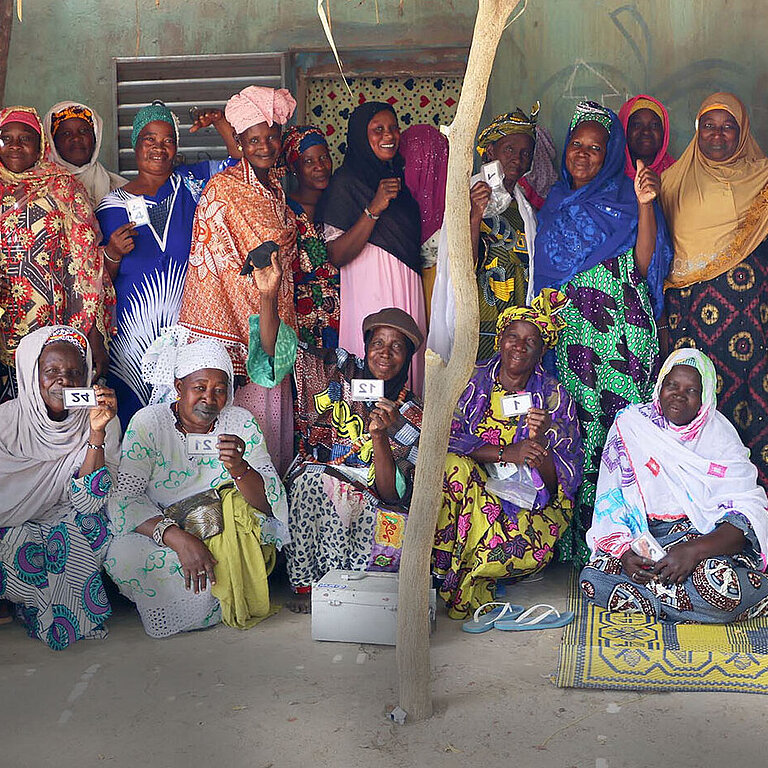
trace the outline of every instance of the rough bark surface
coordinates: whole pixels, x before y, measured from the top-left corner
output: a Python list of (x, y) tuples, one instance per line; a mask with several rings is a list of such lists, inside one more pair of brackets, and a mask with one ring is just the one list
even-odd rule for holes
[(474, 140), (485, 101), (487, 88), (498, 44), (505, 25), (520, 0), (480, 0), (462, 91), (450, 133), (447, 187), (450, 215), (446, 217), (450, 271), (454, 289), (456, 323), (454, 347), (449, 361), (446, 365), (438, 355), (427, 348), (425, 366), (425, 406), (414, 488), (400, 569), (398, 612), (397, 658), (399, 679), (399, 702), (411, 722), (431, 717), (432, 710), (428, 615), (428, 598), (430, 582), (430, 556), (442, 491), (442, 484), (451, 420), (455, 405), (473, 370), (477, 346), (479, 321), (478, 299), (469, 230), (469, 183), (473, 162)]
[(8, 67), (8, 61), (14, 4), (14, 0), (0, 0), (0, 106), (5, 105), (5, 86)]

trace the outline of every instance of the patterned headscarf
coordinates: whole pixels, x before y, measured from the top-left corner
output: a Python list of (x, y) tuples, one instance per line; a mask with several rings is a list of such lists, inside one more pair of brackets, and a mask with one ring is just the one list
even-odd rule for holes
[(85, 361), (87, 359), (88, 345), (86, 337), (74, 328), (67, 326), (60, 326), (55, 329), (44, 343), (43, 348), (56, 343), (66, 343), (75, 347)]
[(662, 367), (657, 379), (652, 400), (655, 408), (659, 414), (663, 416), (659, 397), (664, 380), (673, 367), (677, 365), (688, 365), (695, 368), (700, 373), (702, 384), (702, 402), (700, 410), (696, 416), (689, 424), (680, 426), (669, 423), (668, 427), (677, 433), (682, 440), (688, 441), (696, 438), (715, 410), (717, 402), (716, 397), (716, 389), (717, 379), (715, 367), (711, 360), (702, 352), (693, 348), (680, 348), (669, 355)]
[(150, 123), (156, 121), (163, 121), (168, 123), (173, 127), (177, 143), (178, 145), (179, 137), (178, 119), (175, 114), (161, 101), (155, 101), (149, 105), (142, 108), (138, 111), (134, 119), (131, 137), (131, 146), (135, 148), (140, 132), (143, 128)]
[(60, 110), (52, 112), (50, 118), (51, 134), (52, 138), (56, 133), (61, 123), (68, 119), (76, 118), (84, 120), (90, 124), (93, 129), (95, 126), (94, 115), (92, 111), (84, 105), (72, 103)]
[(177, 325), (165, 329), (162, 335), (151, 344), (142, 358), (141, 365), (143, 379), (153, 387), (149, 405), (176, 400), (175, 379), (181, 379), (198, 370), (209, 368), (224, 371), (228, 377), (228, 392), (227, 405), (231, 405), (233, 400), (233, 386), (234, 374), (232, 361), (224, 345), (216, 339), (205, 339), (188, 344), (189, 332), (187, 328)]
[(578, 103), (570, 124), (570, 130), (573, 131), (580, 123), (594, 121), (603, 126), (610, 135), (613, 122), (613, 113), (595, 101), (583, 100)]
[(529, 136), (536, 141), (536, 126), (540, 106), (538, 100), (532, 107), (530, 116), (528, 116), (518, 107), (515, 111), (499, 115), (479, 134), (476, 149), (481, 159), (485, 156), (488, 146), (505, 136), (516, 133), (521, 133)]
[(282, 157), (284, 164), (290, 167), (297, 162), (300, 157), (305, 151), (313, 146), (321, 145), (327, 147), (327, 141), (325, 136), (321, 130), (314, 126), (309, 125), (305, 126), (292, 126), (287, 129), (283, 138), (283, 144)]
[(545, 347), (552, 348), (557, 344), (559, 333), (566, 324), (558, 315), (570, 301), (565, 295), (556, 289), (544, 288), (532, 301), (530, 306), (515, 306), (504, 310), (497, 320), (496, 330), (495, 349), (498, 350), (500, 340), (507, 326), (512, 322), (520, 320), (529, 322), (536, 326), (540, 333)]

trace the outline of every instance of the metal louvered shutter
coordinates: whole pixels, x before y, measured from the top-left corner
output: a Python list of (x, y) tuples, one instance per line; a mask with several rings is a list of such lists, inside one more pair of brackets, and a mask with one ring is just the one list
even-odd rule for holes
[(194, 107), (213, 107), (222, 108), (232, 95), (248, 85), (260, 85), (278, 88), (285, 86), (286, 76), (287, 54), (278, 52), (269, 53), (125, 58), (113, 58), (115, 124), (118, 128), (118, 159), (119, 173), (132, 178), (136, 173), (136, 162), (130, 140), (133, 120), (139, 109), (155, 100), (161, 100), (177, 115), (180, 125), (179, 162), (194, 163), (204, 160), (226, 158), (227, 152), (218, 132), (212, 127), (190, 134), (189, 129), (191, 125), (190, 109)]

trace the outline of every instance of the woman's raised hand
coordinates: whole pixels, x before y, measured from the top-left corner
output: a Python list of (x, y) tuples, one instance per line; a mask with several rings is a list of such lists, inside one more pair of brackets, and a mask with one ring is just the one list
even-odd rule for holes
[(389, 399), (383, 397), (379, 398), (372, 412), (369, 424), (369, 431), (372, 436), (379, 436), (386, 433), (387, 429), (396, 423), (399, 412), (398, 406)]
[(371, 214), (378, 216), (388, 208), (390, 202), (398, 196), (401, 186), (401, 182), (399, 178), (385, 178), (380, 181), (375, 195), (368, 208)]
[(224, 112), (221, 109), (213, 109), (197, 110), (194, 123), (190, 127), (190, 133), (194, 133), (203, 128), (208, 127), (217, 123), (225, 118)]
[(278, 251), (271, 253), (271, 264), (265, 268), (259, 269), (254, 269), (252, 273), (254, 281), (261, 295), (266, 296), (277, 296), (282, 278), (282, 269), (278, 257)]
[(109, 241), (105, 247), (106, 254), (114, 261), (119, 261), (134, 248), (134, 238), (137, 234), (134, 223), (128, 222), (115, 230), (110, 237)]
[(536, 440), (540, 442), (544, 440), (544, 436), (547, 430), (551, 427), (552, 423), (551, 414), (545, 409), (531, 407), (528, 411), (526, 417), (526, 423), (529, 429), (529, 435), (531, 439)]
[(485, 181), (478, 181), (472, 187), (470, 191), (470, 220), (480, 221), (483, 217), (484, 212), (491, 197), (491, 188)]
[(637, 172), (634, 183), (635, 192), (638, 202), (642, 205), (649, 204), (659, 196), (661, 184), (660, 177), (650, 167), (646, 167), (643, 161), (638, 158), (637, 163)]
[(115, 417), (117, 410), (116, 396), (114, 390), (105, 386), (95, 385), (94, 388), (97, 403), (96, 407), (92, 408), (89, 413), (90, 427), (92, 433), (103, 433), (108, 423)]

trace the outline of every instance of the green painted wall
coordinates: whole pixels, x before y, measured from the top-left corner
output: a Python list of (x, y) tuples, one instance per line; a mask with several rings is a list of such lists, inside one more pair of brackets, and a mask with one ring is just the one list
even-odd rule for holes
[[(768, 75), (764, 14), (765, 0), (639, 0), (635, 3), (606, 0), (530, 0), (522, 18), (505, 33), (499, 50), (486, 109), (488, 117), (518, 104), (526, 110), (537, 97), (542, 101), (542, 118), (560, 141), (575, 101), (584, 95), (600, 100), (617, 110), (627, 94), (646, 91), (662, 99), (671, 111), (673, 126), (672, 150), (679, 153), (691, 135), (693, 115), (702, 98), (715, 89), (733, 90), (747, 102), (759, 141), (768, 149), (768, 107), (764, 93)], [(94, 105), (107, 120), (106, 131), (111, 131), (111, 56), (252, 52), (325, 46), (314, 0), (24, 0), (24, 23), (14, 22), (6, 95), (7, 103), (30, 103), (42, 111), (63, 98), (76, 98)], [(379, 0), (381, 24), (375, 25), (373, 1), (331, 0), (334, 34), (339, 48), (466, 45), (470, 38), (476, 4), (470, 0), (404, 0), (401, 16), (397, 0)], [(105, 139), (106, 161), (111, 163), (111, 142)]]

